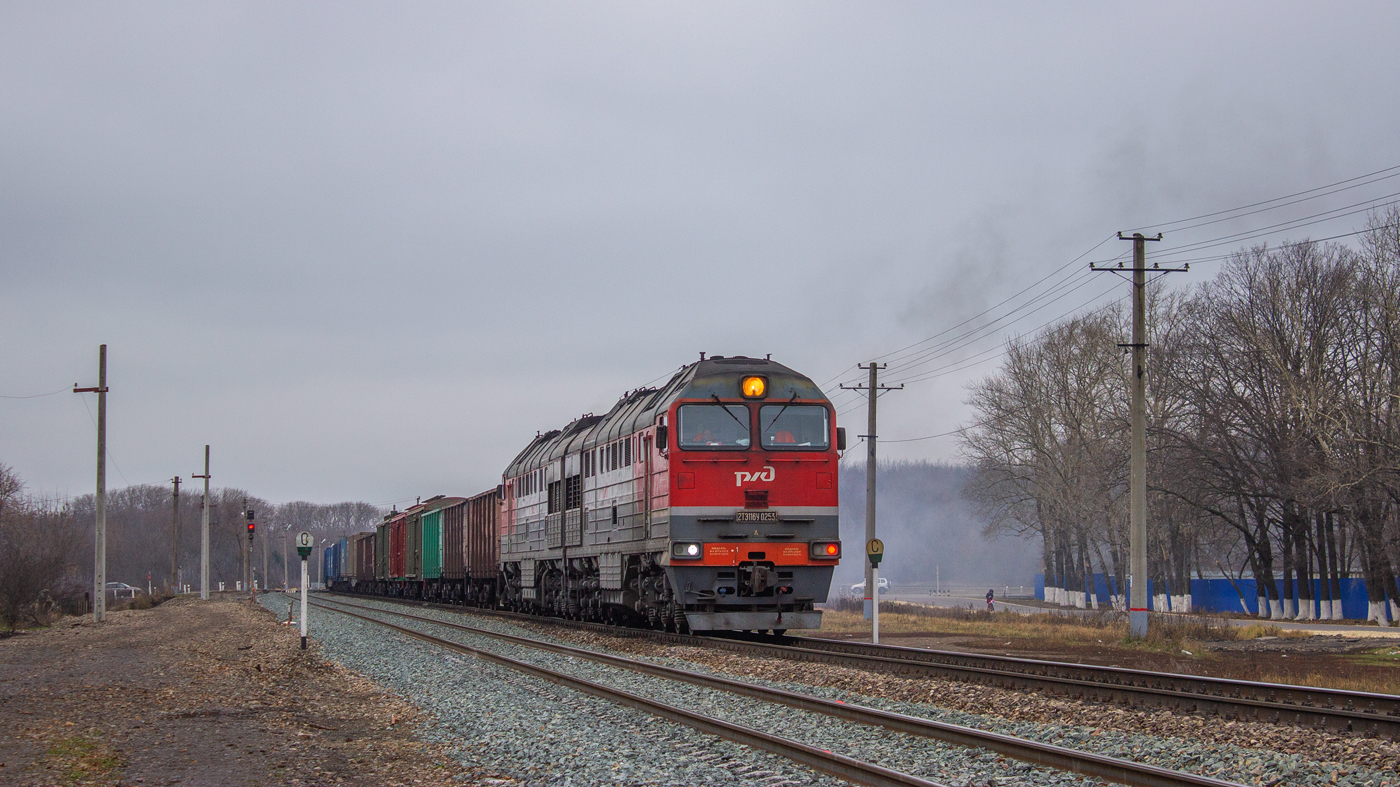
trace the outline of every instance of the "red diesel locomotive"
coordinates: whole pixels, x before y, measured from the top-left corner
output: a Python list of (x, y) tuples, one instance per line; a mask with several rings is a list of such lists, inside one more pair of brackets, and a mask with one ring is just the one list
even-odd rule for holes
[(844, 450), (844, 430), (837, 428), (831, 403), (810, 379), (768, 359), (717, 356), (685, 366), (664, 387), (629, 392), (604, 416), (585, 415), (563, 429), (539, 435), (506, 469), (501, 490), (498, 604), (515, 609), (589, 619), (634, 622), (681, 631), (819, 628), (821, 614), (813, 605), (825, 599), (841, 552), (838, 524), (838, 451)]
[(375, 531), (333, 544), (325, 559), (327, 585), (334, 590), (492, 607), (685, 631), (818, 629), (821, 616), (814, 603), (825, 599), (841, 552), (838, 523), (838, 451), (845, 449), (845, 432), (835, 426), (833, 406), (811, 380), (769, 359), (712, 357), (681, 368), (665, 386), (628, 392), (605, 416), (586, 415), (561, 429), (540, 435), (506, 468), (501, 485), (470, 498), (437, 496), (388, 515)]

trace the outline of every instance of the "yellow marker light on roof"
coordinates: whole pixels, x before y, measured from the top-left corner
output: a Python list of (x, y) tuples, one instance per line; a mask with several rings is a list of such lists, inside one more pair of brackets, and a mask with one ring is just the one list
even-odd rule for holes
[(745, 398), (762, 398), (766, 392), (766, 381), (763, 377), (755, 376), (750, 376), (743, 379), (741, 387), (742, 393)]

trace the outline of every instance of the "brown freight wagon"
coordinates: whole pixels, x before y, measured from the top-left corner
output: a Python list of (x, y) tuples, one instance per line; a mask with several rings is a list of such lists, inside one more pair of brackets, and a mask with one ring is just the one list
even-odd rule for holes
[(369, 532), (353, 535), (350, 540), (350, 552), (354, 557), (354, 572), (350, 578), (355, 586), (371, 583), (375, 580), (375, 565), (377, 532)]
[(499, 523), (500, 519), (501, 489), (497, 487), (467, 499), (465, 506), (465, 522), (461, 557), (466, 576), (464, 585), (465, 603), (478, 606), (493, 606), (497, 597), (498, 562), (500, 539)]
[(441, 550), (441, 581), (437, 592), (440, 600), (452, 603), (461, 603), (463, 599), (463, 592), (466, 573), (463, 562), (463, 545), (466, 502), (465, 498), (450, 498), (451, 504), (440, 510)]

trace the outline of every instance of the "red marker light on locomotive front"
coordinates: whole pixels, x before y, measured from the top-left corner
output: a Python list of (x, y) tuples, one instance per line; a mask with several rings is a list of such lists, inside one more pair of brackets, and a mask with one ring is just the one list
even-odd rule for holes
[(839, 546), (833, 543), (826, 545), (825, 551), (827, 555), (831, 556), (835, 556), (839, 554)]

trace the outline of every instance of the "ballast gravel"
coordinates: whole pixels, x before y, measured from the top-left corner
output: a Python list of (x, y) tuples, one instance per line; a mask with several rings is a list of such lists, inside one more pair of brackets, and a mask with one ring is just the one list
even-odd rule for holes
[[(313, 609), (309, 616), (313, 637), (320, 642), (325, 655), (401, 696), (431, 716), (419, 733), (426, 742), (442, 745), (469, 770), (495, 772), (524, 785), (834, 785), (842, 783), (784, 759), (706, 735), (683, 726), (484, 661), (448, 651), (352, 617)], [(263, 604), (276, 612), (286, 601), (264, 595)]]
[[(701, 712), (778, 733), (945, 784), (1075, 784), (1083, 781), (1069, 774), (1033, 767), (986, 753), (866, 727), (659, 678), (646, 677), (579, 660), (492, 641), (485, 638), (400, 619), (395, 622), (439, 636), (671, 702), (687, 702)], [(1301, 754), (1178, 737), (1147, 735), (1100, 724), (1094, 726), (1015, 720), (922, 702), (899, 701), (808, 683), (767, 680), (749, 673), (744, 679), (759, 684), (1001, 733), (1246, 784), (1355, 785), (1397, 787), (1397, 762), (1384, 757), (1369, 767), (1310, 759)], [(487, 616), (464, 616), (449, 610), (417, 608), (406, 610), (401, 605), (356, 598), (354, 602), (497, 631), (585, 647), (678, 668), (735, 678), (734, 662), (770, 662), (702, 648), (666, 646), (564, 629), (547, 630)], [(1096, 706), (1108, 720), (1130, 713), (1122, 709)], [(837, 668), (804, 665), (806, 669), (841, 670)], [(716, 659), (724, 661), (726, 669), (714, 669)], [(666, 653), (651, 657), (637, 651)], [(1056, 699), (1059, 705), (1080, 704)], [(911, 683), (930, 682), (898, 678)]]

